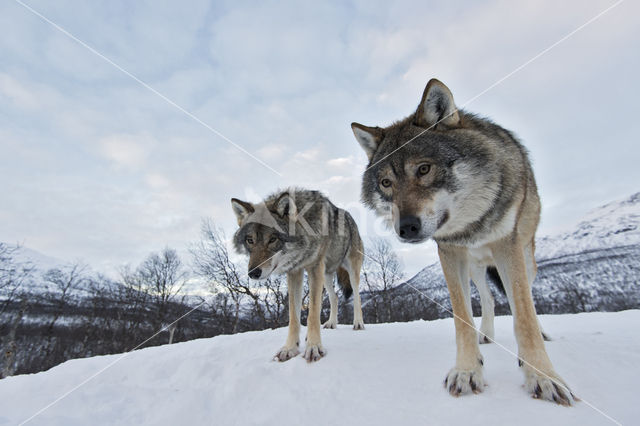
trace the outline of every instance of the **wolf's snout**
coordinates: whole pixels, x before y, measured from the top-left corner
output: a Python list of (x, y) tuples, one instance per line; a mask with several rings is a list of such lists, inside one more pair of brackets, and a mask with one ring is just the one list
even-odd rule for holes
[(400, 218), (399, 225), (399, 236), (404, 239), (413, 239), (419, 236), (421, 227), (421, 223), (419, 218), (415, 216), (404, 216)]
[(249, 277), (253, 279), (257, 279), (261, 277), (262, 272), (261, 268), (252, 268), (254, 269), (250, 269), (249, 274), (248, 272)]

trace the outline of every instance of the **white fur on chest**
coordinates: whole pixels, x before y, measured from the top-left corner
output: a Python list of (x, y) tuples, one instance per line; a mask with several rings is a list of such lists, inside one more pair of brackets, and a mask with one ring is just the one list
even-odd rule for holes
[(468, 245), (468, 247), (473, 248), (481, 247), (487, 244), (503, 238), (509, 235), (513, 232), (516, 222), (518, 209), (518, 205), (514, 204), (509, 209), (502, 219), (488, 232), (482, 235), (479, 239)]

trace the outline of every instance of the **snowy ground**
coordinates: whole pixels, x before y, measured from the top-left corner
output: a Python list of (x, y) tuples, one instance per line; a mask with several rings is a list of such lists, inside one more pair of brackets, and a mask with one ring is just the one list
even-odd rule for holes
[[(120, 424), (313, 425), (399, 425), (428, 424), (465, 425), (469, 424), (514, 425), (542, 424), (585, 425), (613, 424), (598, 409), (622, 424), (637, 424), (640, 414), (636, 387), (640, 381), (640, 310), (615, 313), (596, 313), (542, 317), (543, 328), (555, 338), (547, 347), (556, 368), (583, 401), (570, 409), (530, 398), (522, 389), (523, 378), (513, 357), (495, 344), (481, 346), (488, 386), (482, 394), (453, 398), (442, 388), (442, 381), (455, 358), (453, 323), (451, 319), (437, 321), (368, 325), (365, 331), (355, 332), (345, 325), (336, 330), (323, 330), (323, 339), (328, 355), (315, 364), (307, 364), (300, 356), (284, 363), (272, 362), (271, 357), (285, 340), (286, 329), (238, 334), (140, 350), (124, 356), (116, 355), (69, 361), (46, 372), (0, 380), (0, 424), (14, 424), (22, 422), (83, 381), (114, 362), (112, 366), (31, 420), (29, 424), (54, 425)], [(510, 317), (498, 317), (496, 321), (496, 339), (512, 351), (516, 350)]]

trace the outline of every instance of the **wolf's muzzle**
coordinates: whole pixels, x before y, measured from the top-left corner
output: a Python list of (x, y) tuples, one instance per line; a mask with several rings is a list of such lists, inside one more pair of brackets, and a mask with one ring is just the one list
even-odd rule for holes
[(417, 238), (419, 236), (421, 228), (421, 222), (419, 218), (415, 216), (402, 216), (399, 221), (398, 235), (403, 239), (410, 240)]
[(262, 272), (261, 268), (254, 268), (249, 270), (248, 276), (253, 279), (259, 279), (262, 273)]

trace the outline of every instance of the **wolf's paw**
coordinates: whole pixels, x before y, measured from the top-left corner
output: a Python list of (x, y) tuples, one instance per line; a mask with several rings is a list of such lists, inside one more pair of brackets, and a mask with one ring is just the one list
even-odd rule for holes
[(274, 357), (273, 359), (282, 362), (286, 361), (298, 355), (300, 352), (297, 345), (292, 347), (287, 346), (283, 346)]
[(546, 400), (555, 402), (560, 405), (569, 406), (573, 405), (577, 399), (563, 380), (553, 371), (549, 374), (543, 374), (528, 366), (523, 366), (525, 373), (525, 389), (531, 394), (533, 398)]
[(491, 332), (485, 332), (481, 330), (478, 334), (479, 345), (480, 344), (484, 344), (493, 343), (494, 339), (494, 334)]
[(493, 342), (493, 340), (494, 339), (490, 338), (486, 335), (479, 334), (479, 340), (478, 338), (479, 344), (488, 344)]
[(318, 360), (322, 358), (326, 353), (324, 349), (321, 344), (313, 345), (308, 344), (303, 355), (304, 359), (308, 362), (313, 362)]
[(448, 374), (444, 381), (444, 386), (452, 396), (458, 396), (469, 393), (478, 393), (482, 392), (485, 385), (482, 372), (482, 365), (480, 364), (475, 369), (463, 369), (453, 368)]
[(330, 320), (326, 321), (323, 325), (323, 328), (328, 329), (336, 329), (337, 327), (337, 320), (328, 319)]
[(362, 320), (356, 320), (355, 322), (354, 320), (353, 330), (363, 330), (365, 329), (364, 324)]

